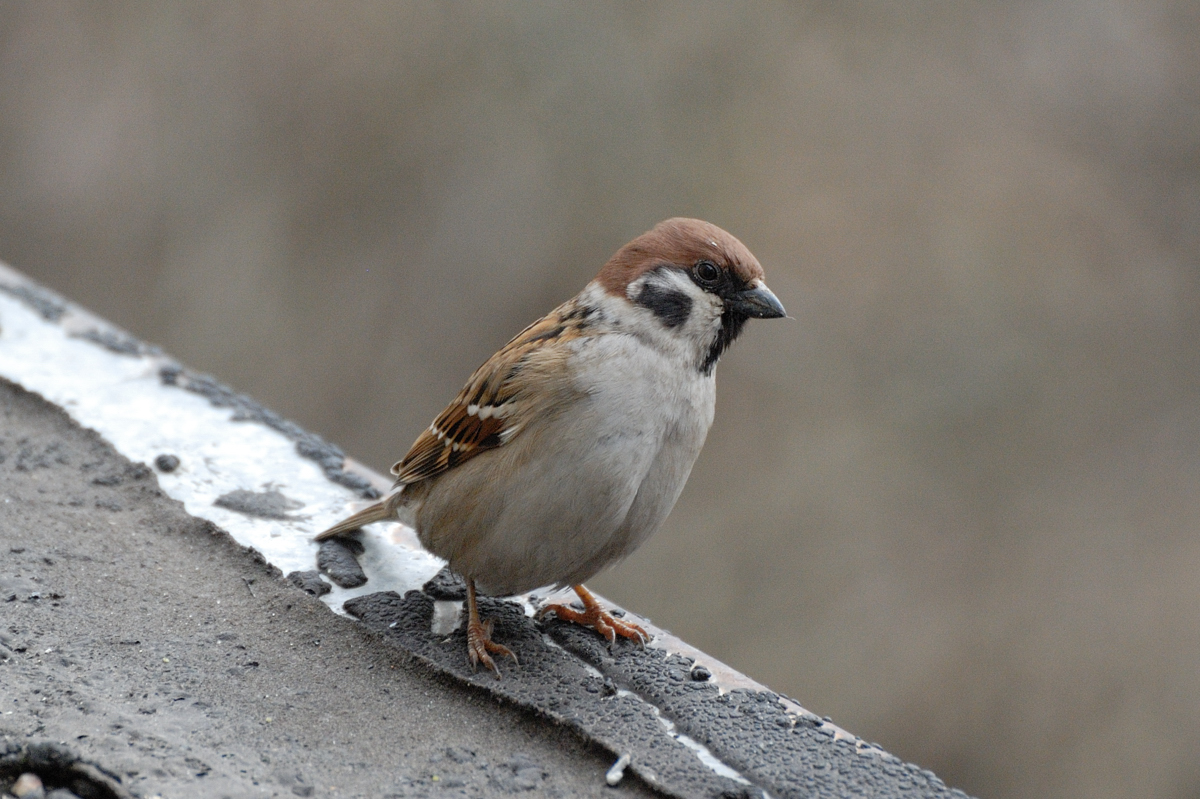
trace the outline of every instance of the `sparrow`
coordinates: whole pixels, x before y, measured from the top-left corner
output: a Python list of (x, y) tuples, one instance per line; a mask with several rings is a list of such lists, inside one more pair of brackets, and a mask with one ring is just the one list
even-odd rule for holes
[(504, 597), (547, 586), (574, 588), (584, 610), (554, 603), (537, 613), (592, 627), (613, 645), (618, 636), (646, 643), (647, 631), (604, 610), (582, 583), (632, 552), (661, 526), (680, 495), (714, 418), (716, 363), (750, 318), (784, 318), (785, 308), (765, 284), (762, 266), (742, 242), (717, 226), (697, 219), (675, 218), (664, 221), (618, 250), (580, 293), (519, 333), (473, 373), (463, 389), (390, 470), (396, 479), (390, 495), (318, 534), (316, 541), (350, 533), (369, 523), (397, 519), (413, 527), (425, 549), (444, 559), (467, 582), (467, 657), (501, 676), (491, 655), (516, 657), (507, 647), (491, 640), (492, 623), (480, 621), (476, 591)]

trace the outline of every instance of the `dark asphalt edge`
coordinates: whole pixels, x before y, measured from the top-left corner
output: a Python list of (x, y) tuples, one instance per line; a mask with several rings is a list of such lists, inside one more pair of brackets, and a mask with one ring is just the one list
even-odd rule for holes
[[(617, 755), (631, 754), (630, 770), (657, 789), (680, 796), (754, 796), (766, 791), (780, 797), (844, 796), (847, 791), (877, 796), (966, 796), (959, 789), (949, 789), (932, 773), (855, 739), (840, 738), (807, 716), (791, 713), (781, 696), (770, 691), (686, 692), (672, 685), (672, 674), (683, 663), (671, 664), (667, 652), (618, 643), (615, 656), (603, 654), (604, 644), (592, 631), (553, 622), (546, 627), (555, 642), (617, 683), (648, 708), (632, 714), (656, 719), (653, 752), (631, 753), (630, 725), (622, 722), (585, 725), (583, 718), (556, 711), (563, 701), (518, 678), (535, 651), (554, 652), (522, 610), (515, 603), (496, 602), (498, 632), (509, 624), (504, 640), (522, 656), (522, 667), (508, 666), (505, 681), (466, 671), (462, 642), (453, 650), (458, 657), (443, 658), (428, 624), (433, 602), (416, 591), (402, 598), (390, 591), (348, 600), (346, 610), (419, 661), (439, 672), (567, 725)], [(197, 373), (169, 360), (159, 371), (160, 382), (204, 396), (213, 406), (234, 409), (233, 421), (254, 421), (295, 441), (297, 454), (318, 463), (328, 479), (372, 499), (380, 494), (364, 477), (345, 470), (345, 455), (340, 449), (209, 376)], [(49, 322), (60, 324), (68, 313), (89, 321), (89, 328), (73, 335), (121, 355), (139, 357), (162, 352), (14, 271), (20, 282), (14, 285), (0, 281), (0, 289), (26, 304)], [(722, 776), (702, 764), (694, 752), (675, 740), (658, 718), (664, 718), (753, 784), (746, 785)], [(247, 548), (276, 574), (280, 572), (252, 548)], [(427, 600), (429, 613), (422, 617), (417, 602)], [(598, 722), (609, 717), (606, 711), (592, 716)], [(586, 700), (575, 704), (579, 709), (591, 706)], [(584, 683), (577, 677), (577, 693)]]
[(736, 689), (722, 693), (714, 687), (691, 678), (692, 661), (684, 657), (629, 645), (612, 652), (595, 635), (577, 625), (553, 621), (548, 631), (560, 645), (654, 706), (682, 732), (708, 748), (725, 763), (776, 797), (841, 796), (858, 793), (873, 796), (927, 796), (966, 797), (962, 791), (947, 788), (936, 775), (857, 738), (839, 737), (812, 714), (798, 715), (790, 713), (781, 696), (773, 692)]
[(506, 659), (499, 664), (504, 676), (498, 680), (487, 670), (476, 671), (467, 662), (465, 631), (461, 627), (446, 637), (430, 632), (434, 600), (419, 591), (409, 591), (405, 596), (389, 591), (350, 599), (345, 605), (348, 612), (391, 643), (415, 655), (437, 670), (573, 729), (618, 756), (630, 754), (629, 769), (657, 790), (679, 797), (758, 797), (762, 790), (746, 791), (752, 787), (718, 775), (701, 764), (693, 752), (667, 734), (667, 728), (660, 722), (657, 709), (636, 697), (618, 694), (617, 687), (588, 672), (585, 665), (559, 648), (546, 645), (541, 633), (518, 604), (486, 597), (480, 599), (481, 613), (495, 624), (494, 633), (518, 655), (520, 666)]

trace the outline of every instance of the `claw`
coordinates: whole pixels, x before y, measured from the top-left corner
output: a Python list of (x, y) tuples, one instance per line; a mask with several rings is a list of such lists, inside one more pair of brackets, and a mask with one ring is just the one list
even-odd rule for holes
[(485, 623), (475, 622), (469, 623), (467, 631), (468, 645), (468, 654), (474, 670), (481, 663), (499, 679), (501, 674), (494, 660), (489, 653), (511, 657), (515, 663), (519, 665), (517, 657), (510, 649), (494, 642), (490, 638), (493, 626), (490, 620)]
[(615, 645), (618, 636), (637, 641), (643, 648), (650, 639), (650, 635), (639, 625), (619, 619), (603, 609), (593, 595), (582, 585), (572, 586), (584, 604), (584, 611), (578, 611), (566, 605), (558, 604), (544, 606), (537, 614), (538, 620), (552, 612), (558, 619), (592, 627), (609, 642), (610, 652)]
[(467, 643), (468, 655), (474, 671), (480, 663), (495, 674), (496, 679), (501, 679), (501, 674), (491, 654), (511, 657), (515, 664), (519, 666), (517, 655), (508, 648), (491, 640), (493, 621), (481, 622), (478, 613), (474, 580), (468, 583), (468, 608)]

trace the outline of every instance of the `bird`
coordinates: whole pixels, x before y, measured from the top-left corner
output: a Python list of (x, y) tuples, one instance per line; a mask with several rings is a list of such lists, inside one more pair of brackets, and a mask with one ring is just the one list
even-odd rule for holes
[(572, 588), (582, 602), (582, 611), (559, 603), (545, 606), (537, 614), (589, 626), (614, 645), (618, 636), (645, 644), (650, 637), (641, 626), (608, 613), (583, 584), (600, 571), (627, 556), (662, 526), (682, 491), (714, 418), (716, 363), (751, 318), (785, 318), (784, 306), (766, 284), (761, 264), (742, 242), (716, 225), (697, 219), (667, 219), (619, 249), (579, 293), (524, 329), (486, 361), (391, 470), (396, 482), (388, 496), (319, 533), (317, 541), (348, 535), (369, 523), (399, 520), (414, 528), (422, 545), (464, 578), (467, 588), (467, 654), (473, 669), (482, 664), (500, 678), (493, 655), (518, 659), (509, 648), (492, 640), (492, 622), (480, 619), (476, 593), (508, 597), (548, 586)]

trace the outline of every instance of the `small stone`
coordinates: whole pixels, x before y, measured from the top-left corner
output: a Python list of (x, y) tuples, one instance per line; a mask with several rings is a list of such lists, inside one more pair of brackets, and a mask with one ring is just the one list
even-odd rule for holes
[(173, 386), (178, 384), (178, 378), (183, 374), (183, 368), (177, 365), (169, 365), (161, 368), (159, 372), (160, 379), (163, 385)]
[(16, 799), (44, 799), (45, 793), (43, 783), (37, 775), (31, 772), (27, 772), (20, 775), (12, 787), (11, 792)]
[(446, 750), (446, 756), (456, 763), (463, 763), (467, 762), (475, 757), (475, 752), (470, 750), (458, 747), (448, 747)]
[(611, 786), (615, 786), (619, 784), (623, 778), (625, 769), (631, 761), (631, 755), (624, 752), (607, 772), (605, 778), (607, 785)]
[(258, 492), (240, 489), (226, 493), (214, 500), (213, 505), (255, 517), (276, 520), (295, 520), (302, 517), (291, 515), (287, 512), (303, 507), (304, 503), (288, 498), (276, 489)]
[(513, 771), (513, 785), (520, 790), (532, 790), (539, 786), (542, 780), (546, 776), (542, 768), (526, 755), (518, 752), (506, 765)]
[(458, 601), (465, 600), (467, 595), (467, 589), (465, 581), (462, 577), (445, 566), (432, 578), (422, 586), (422, 591), (427, 595), (436, 600), (449, 601)]
[(319, 572), (312, 570), (307, 571), (293, 571), (287, 575), (287, 580), (292, 584), (313, 596), (321, 596), (329, 592), (333, 589), (328, 583), (321, 579)]
[(710, 670), (703, 666), (695, 666), (690, 673), (691, 680), (702, 682), (710, 679), (712, 675)]
[(180, 464), (180, 459), (176, 456), (172, 454), (168, 454), (164, 453), (157, 456), (154, 462), (156, 468), (165, 473), (170, 473), (176, 470)]
[(333, 538), (321, 543), (318, 553), (318, 568), (336, 584), (344, 588), (353, 588), (367, 583), (367, 577), (359, 564), (351, 547), (343, 539)]

